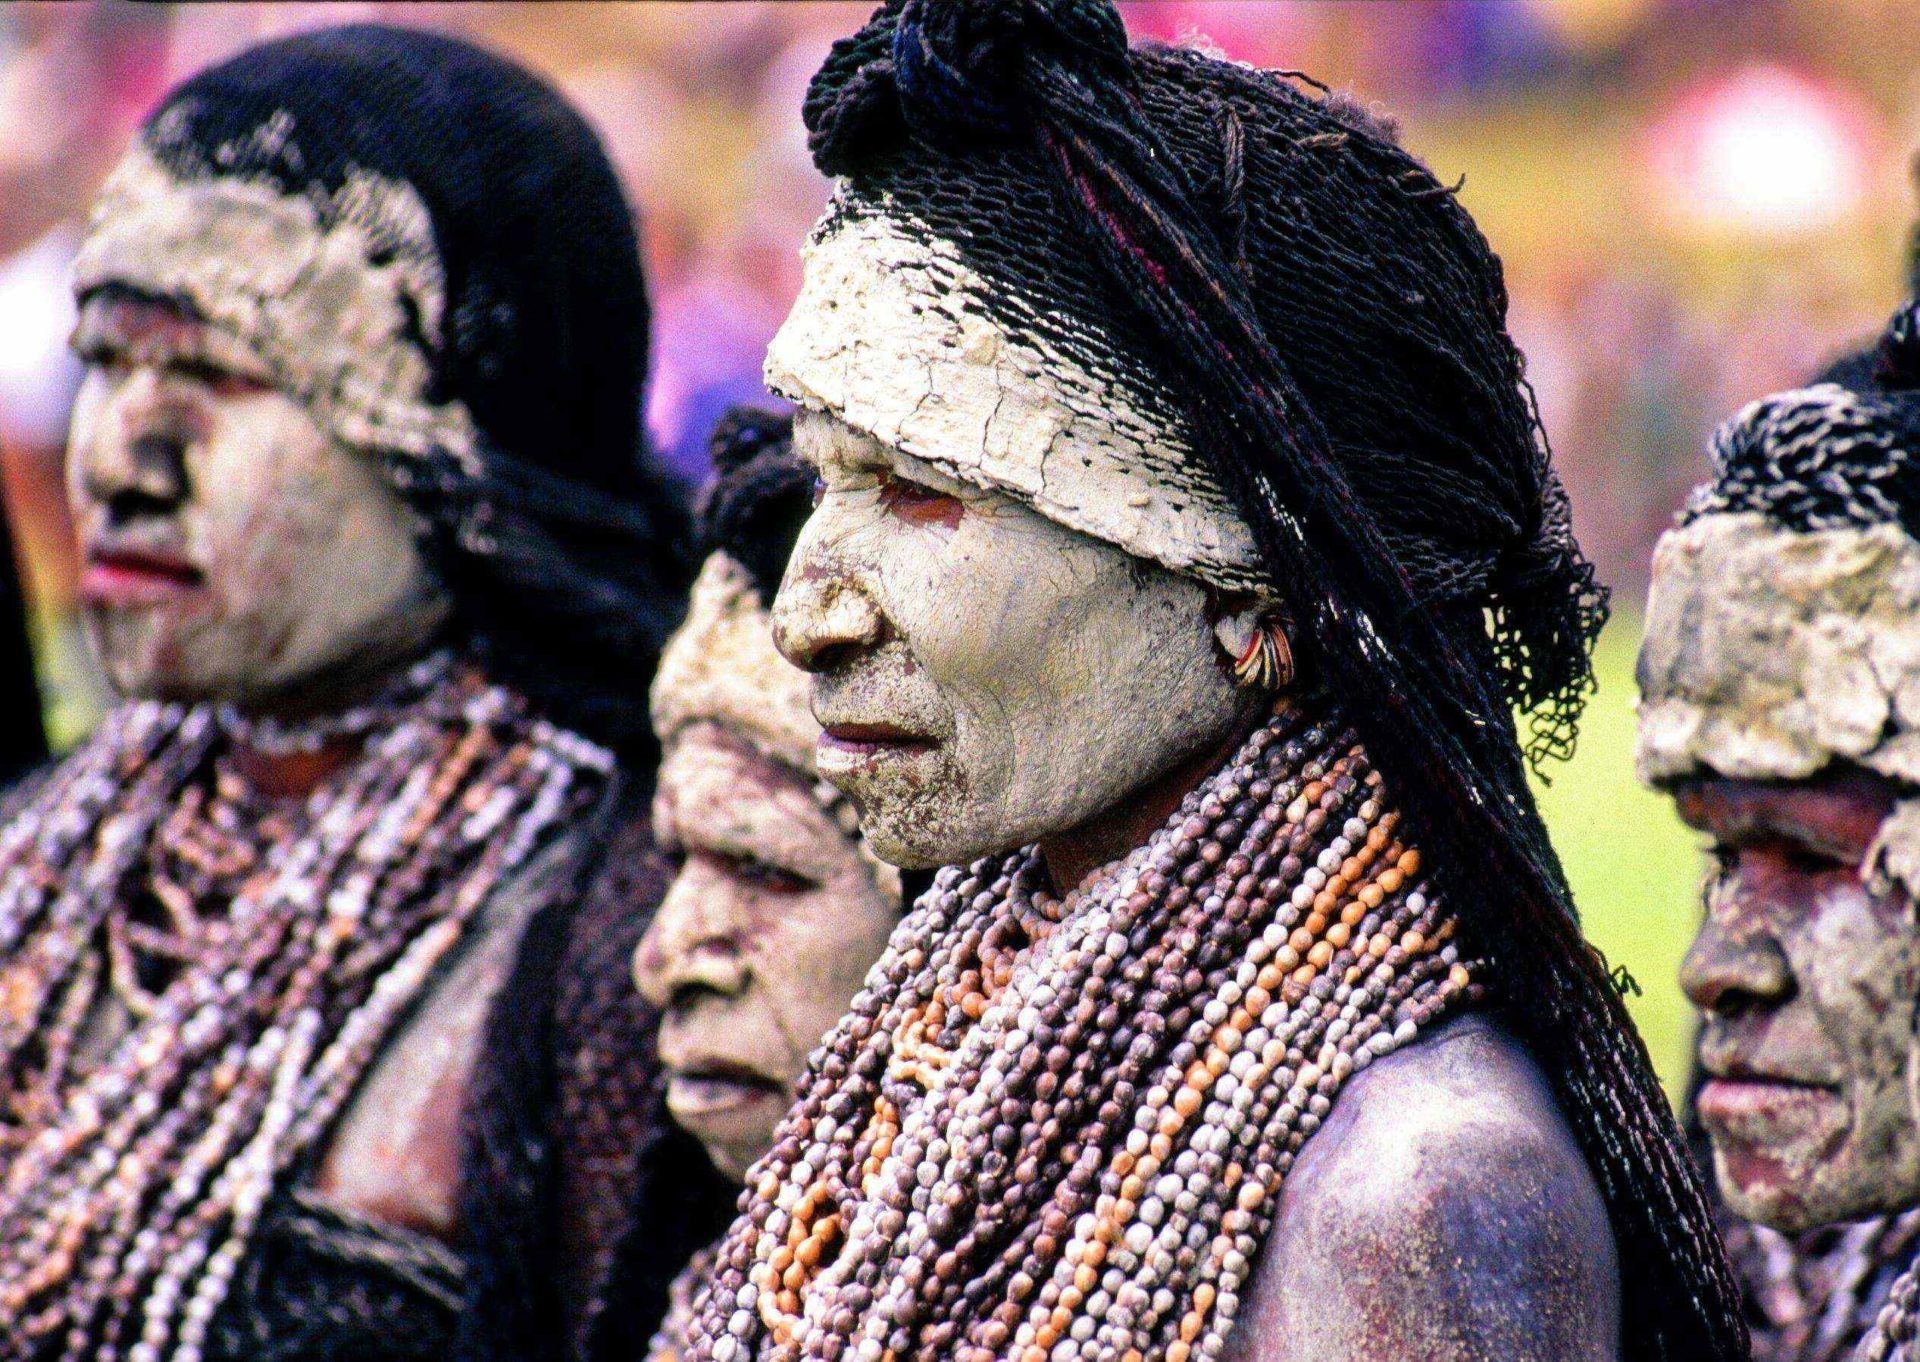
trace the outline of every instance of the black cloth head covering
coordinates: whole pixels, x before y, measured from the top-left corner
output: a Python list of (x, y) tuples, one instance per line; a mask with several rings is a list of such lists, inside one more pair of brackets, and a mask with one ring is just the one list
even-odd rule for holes
[(1580, 935), (1569, 891), (1529, 789), (1512, 708), (1536, 710), (1534, 754), (1566, 751), (1590, 676), (1589, 647), (1605, 617), (1605, 598), (1580, 552), (1506, 323), (1502, 268), (1454, 195), (1376, 125), (1340, 101), (1303, 94), (1283, 77), (1172, 48), (1131, 48), (1109, 0), (890, 0), (858, 34), (837, 44), (810, 88), (804, 110), (816, 164), (844, 180), (836, 214), (879, 214), (927, 226), (1010, 298), (1007, 326), (1054, 326), (1049, 345), (1097, 347), (1176, 394), (1199, 450), (1245, 520), (1293, 623), (1296, 656), (1336, 696), (1418, 828), (1479, 946), (1491, 953), (1511, 1021), (1549, 1075), (1610, 1208), (1622, 1271), (1623, 1356), (1672, 1362), (1745, 1357), (1745, 1329), (1699, 1176), (1605, 964)]
[(192, 77), (169, 94), (141, 129), (146, 149), (180, 180), (236, 176), (326, 205), (358, 170), (410, 185), (428, 208), (445, 294), (444, 317), (413, 335), (432, 372), (427, 401), (463, 403), (479, 433), (479, 470), (451, 457), (388, 458), (388, 471), (429, 527), (428, 550), (492, 670), (545, 704), (555, 719), (604, 740), (651, 751), (645, 693), (660, 646), (677, 621), (689, 575), (683, 490), (647, 454), (641, 425), (649, 311), (632, 215), (600, 142), (582, 118), (542, 81), (497, 56), (445, 36), (373, 24), (321, 30), (262, 45)]
[(1714, 476), (1695, 490), (1679, 520), (1684, 525), (1709, 514), (1756, 512), (1787, 529), (1802, 532), (1893, 524), (1920, 540), (1920, 303), (1908, 302), (1896, 312), (1877, 343), (1837, 359), (1808, 386), (1756, 400), (1718, 428), (1709, 443)]

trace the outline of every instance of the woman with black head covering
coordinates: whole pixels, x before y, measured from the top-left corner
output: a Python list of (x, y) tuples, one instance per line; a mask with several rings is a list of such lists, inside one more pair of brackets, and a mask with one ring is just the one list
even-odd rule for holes
[[(801, 298), (769, 350), (768, 379), (797, 404), (795, 448), (820, 471), (820, 497), (773, 607), (781, 651), (812, 673), (821, 773), (856, 800), (869, 844), (898, 866), (943, 866), (815, 1061), (692, 1310), (688, 1356), (704, 1359), (1127, 1359), (1740, 1358), (1745, 1332), (1698, 1178), (1616, 990), (1587, 943), (1525, 780), (1526, 761), (1570, 742), (1605, 601), (1577, 545), (1509, 334), (1499, 264), (1455, 199), (1375, 121), (1273, 75), (1176, 49), (1133, 49), (1106, 0), (890, 2), (826, 60), (805, 105), (816, 162), (842, 183), (808, 245)], [(1523, 745), (1512, 712), (1537, 715)]]
[[(639, 427), (648, 316), (631, 217), (597, 139), (549, 88), (512, 65), (457, 41), (389, 28), (352, 26), (262, 45), (191, 79), (165, 97), (104, 189), (76, 264), (77, 347), (88, 365), (68, 458), (88, 627), (122, 703), (79, 750), (14, 797), (0, 843), (0, 1358), (444, 1358), (465, 1296), (484, 1296), (516, 1262), (590, 1311), (613, 1253), (590, 1211), (626, 1196), (553, 1119), (588, 1071), (613, 1108), (650, 1112), (654, 1071), (627, 1042), (646, 1014), (594, 1011), (590, 978), (557, 1003), (535, 985), (557, 960), (593, 958), (574, 902), (601, 859), (618, 761), (649, 781), (656, 753), (642, 697), (688, 582), (681, 492), (645, 459)], [(632, 900), (607, 931), (636, 933), (660, 879), (643, 836), (625, 847)], [(503, 1086), (520, 1105), (484, 1105)]]

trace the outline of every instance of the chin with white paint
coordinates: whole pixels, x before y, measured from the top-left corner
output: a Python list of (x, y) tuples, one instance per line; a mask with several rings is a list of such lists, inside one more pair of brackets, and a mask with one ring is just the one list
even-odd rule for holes
[(190, 702), (222, 700), (262, 710), (322, 708), (336, 695), (344, 699), (430, 644), (451, 610), (416, 542), (413, 518), (370, 455), (350, 449), (322, 429), (304, 407), (276, 385), (262, 363), (228, 333), (173, 303), (110, 288), (91, 295), (82, 308), (74, 345), (89, 367), (76, 403), (67, 460), (69, 498), (83, 555), (80, 589), (87, 632), (111, 684), (125, 696)]
[(820, 473), (820, 500), (796, 547), (774, 607), (775, 640), (787, 658), (812, 674), (812, 710), (824, 729), (818, 748), (819, 773), (857, 802), (868, 842), (883, 859), (910, 869), (962, 863), (1083, 827), (1194, 758), (1212, 753), (1250, 723), (1260, 702), (1233, 684), (1209, 623), (1207, 592), (1199, 583), (1052, 521), (1002, 493), (962, 483), (822, 413), (802, 411), (795, 421), (795, 449)]
[(807, 1056), (842, 1015), (899, 919), (898, 890), (820, 803), (807, 776), (763, 754), (727, 725), (706, 720), (686, 727), (672, 740), (661, 767), (654, 807), (655, 839), (681, 866), (635, 954), (635, 980), (642, 994), (662, 1010), (658, 1050), (668, 1075), (667, 1104), (676, 1121), (700, 1140), (717, 1169), (736, 1180), (771, 1146), (776, 1126), (792, 1104)]

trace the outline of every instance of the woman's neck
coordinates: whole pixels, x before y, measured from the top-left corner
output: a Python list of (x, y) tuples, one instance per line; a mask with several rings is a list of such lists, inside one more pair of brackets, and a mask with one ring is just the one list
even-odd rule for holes
[(276, 693), (221, 707), (233, 768), (252, 788), (271, 798), (304, 797), (360, 753), (371, 733), (390, 725), (393, 713), (417, 687), (408, 680), (411, 673), (422, 673), (434, 663), (437, 637), (425, 636), (403, 654), (389, 648), (376, 660), (367, 653)]
[(1053, 836), (1040, 839), (1037, 847), (1056, 891), (1063, 897), (1086, 884), (1097, 871), (1119, 860), (1143, 844), (1176, 812), (1182, 800), (1225, 762), (1268, 715), (1265, 710), (1234, 729), (1227, 738), (1188, 759), (1089, 821)]

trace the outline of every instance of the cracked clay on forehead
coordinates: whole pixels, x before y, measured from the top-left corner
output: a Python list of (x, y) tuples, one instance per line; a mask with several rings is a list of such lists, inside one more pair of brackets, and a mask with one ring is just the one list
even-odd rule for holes
[(1172, 415), (1138, 375), (1097, 370), (1084, 358), (1096, 345), (1070, 353), (1046, 340), (1046, 326), (1009, 324), (1028, 310), (1022, 300), (976, 273), (954, 246), (917, 223), (883, 212), (856, 214), (831, 209), (803, 252), (804, 272), (799, 298), (769, 347), (765, 376), (770, 387), (806, 409), (828, 412), (892, 448), (913, 455), (967, 482), (1015, 496), (1051, 520), (1227, 590), (1260, 590), (1265, 580), (1250, 531), (1189, 442), (1184, 418)]
[[(475, 426), (464, 403), (430, 401), (430, 348), (437, 348), (445, 309), (445, 285), (428, 209), (412, 185), (355, 168), (331, 194), (316, 187), (290, 194), (265, 177), (178, 175), (161, 162), (144, 138), (129, 151), (104, 185), (74, 267), (78, 296), (112, 283), (188, 302), (209, 322), (238, 336), (270, 367), (279, 385), (309, 408), (320, 422), (351, 447), (423, 456), (442, 449), (471, 468), (477, 459)], [(255, 136), (291, 136), (291, 118), (283, 114), (261, 126)]]
[[(1645, 635), (1638, 665), (1640, 689), (1637, 765), (1641, 780), (1655, 784), (1708, 774), (1740, 779), (1801, 780), (1836, 762), (1854, 763), (1908, 785), (1920, 785), (1920, 546), (1896, 524), (1794, 532), (1754, 512), (1707, 515), (1664, 535), (1656, 548)], [(1866, 864), (1920, 896), (1920, 800), (1902, 800), (1884, 823)]]

